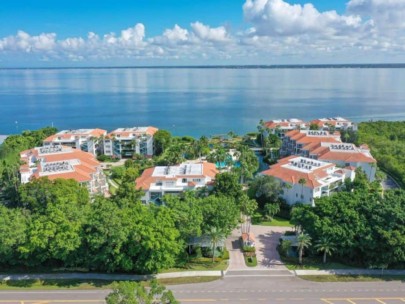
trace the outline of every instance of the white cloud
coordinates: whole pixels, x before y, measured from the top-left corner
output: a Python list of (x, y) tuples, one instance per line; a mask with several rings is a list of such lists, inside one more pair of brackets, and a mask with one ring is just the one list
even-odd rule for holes
[(25, 32), (20, 30), (15, 36), (10, 36), (0, 39), (0, 50), (6, 50), (23, 51), (29, 53), (29, 52), (46, 51), (50, 51), (55, 47), (56, 43), (56, 33), (43, 33), (37, 36), (32, 36)]
[(290, 4), (288, 0), (246, 0), (243, 6), (244, 17), (247, 22), (243, 28), (237, 32), (231, 32), (224, 26), (213, 26), (197, 21), (184, 28), (176, 23), (172, 28), (164, 29), (160, 35), (147, 38), (145, 26), (140, 23), (115, 33), (98, 34), (90, 31), (86, 37), (73, 37), (58, 39), (56, 33), (42, 33), (35, 36), (21, 30), (14, 35), (0, 38), (0, 61), (6, 62), (16, 58), (34, 62), (40, 61), (65, 63), (66, 61), (99, 63), (108, 62), (137, 62), (141, 64), (146, 60), (180, 60), (191, 63), (212, 60), (222, 64), (228, 59), (236, 63), (254, 63), (308, 62), (319, 57), (328, 62), (362, 60), (377, 58), (402, 58), (398, 61), (405, 60), (405, 0), (348, 0), (347, 9), (342, 15), (334, 11), (321, 11), (310, 3), (302, 5)]
[(226, 42), (230, 40), (230, 38), (225, 28), (226, 27), (221, 26), (216, 28), (212, 28), (209, 26), (205, 25), (202, 23), (197, 21), (197, 22), (191, 24), (191, 27), (195, 36), (201, 40), (205, 41), (216, 42)]
[(255, 33), (259, 35), (275, 35), (273, 36), (283, 35), (320, 34), (326, 34), (330, 35), (339, 34), (345, 31), (352, 31), (357, 29), (361, 22), (361, 17), (352, 15), (348, 16), (340, 15), (335, 11), (320, 12), (310, 3), (303, 5), (296, 4), (292, 5), (282, 0), (247, 0), (243, 7), (245, 18), (248, 22), (251, 22), (254, 26)]

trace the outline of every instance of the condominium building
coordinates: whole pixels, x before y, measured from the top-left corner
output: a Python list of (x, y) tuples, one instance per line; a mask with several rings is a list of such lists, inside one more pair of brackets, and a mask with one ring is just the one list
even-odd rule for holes
[(354, 144), (348, 143), (338, 143), (321, 142), (305, 151), (304, 155), (309, 155), (310, 158), (333, 163), (341, 167), (350, 167), (361, 168), (367, 176), (370, 181), (375, 181), (376, 167), (377, 161), (373, 158), (367, 145), (363, 145), (357, 148)]
[(34, 178), (48, 177), (51, 181), (58, 178), (67, 179), (74, 179), (88, 189), (91, 194), (104, 194), (108, 193), (108, 184), (99, 162), (95, 158), (91, 153), (85, 152), (71, 147), (59, 145), (48, 145), (50, 146), (39, 147), (24, 151), (20, 153), (22, 164), (20, 168), (21, 183), (27, 183)]
[[(284, 156), (295, 155), (300, 155), (311, 148), (313, 146), (315, 146), (321, 142), (341, 143), (340, 134), (337, 132), (332, 134), (328, 131), (299, 130), (294, 130), (289, 132), (284, 135), (282, 146), (280, 150), (280, 155)], [(309, 156), (304, 154), (303, 154), (303, 156)]]
[(354, 123), (344, 118), (340, 117), (333, 117), (331, 118), (324, 118), (316, 119), (311, 121), (310, 124), (314, 124), (318, 125), (321, 130), (329, 130), (330, 126), (332, 126), (337, 130), (346, 130), (348, 129), (357, 130), (357, 125)]
[(355, 176), (355, 172), (353, 168), (338, 168), (335, 164), (298, 156), (291, 156), (280, 160), (277, 164), (273, 165), (270, 169), (263, 172), (260, 174), (272, 176), (278, 180), (281, 184), (283, 189), (281, 196), (285, 199), (288, 204), (294, 204), (298, 202), (314, 205), (314, 199), (319, 197), (328, 196), (332, 193), (339, 190), (347, 177), (353, 182)]
[(104, 154), (110, 156), (115, 156), (119, 158), (125, 157), (131, 157), (135, 154), (139, 154), (151, 157), (154, 153), (153, 136), (158, 130), (157, 128), (149, 126), (150, 127), (144, 127), (122, 128), (117, 129), (108, 134), (104, 141)]
[(265, 127), (270, 130), (270, 133), (273, 134), (277, 135), (281, 138), (283, 138), (286, 132), (293, 130), (301, 129), (305, 129), (307, 128), (307, 124), (303, 121), (299, 119), (293, 118), (289, 119), (285, 119), (271, 120), (264, 123)]
[(146, 169), (140, 177), (135, 180), (136, 188), (144, 191), (143, 202), (155, 202), (160, 199), (166, 194), (178, 194), (186, 190), (192, 190), (206, 186), (211, 187), (218, 171), (214, 163), (202, 162), (200, 163), (184, 163), (174, 166), (159, 166)]
[(102, 142), (102, 138), (107, 134), (107, 130), (97, 129), (78, 129), (74, 130), (64, 130), (50, 136), (43, 141), (44, 146), (55, 145), (60, 145), (69, 146), (96, 155), (99, 151), (101, 154)]

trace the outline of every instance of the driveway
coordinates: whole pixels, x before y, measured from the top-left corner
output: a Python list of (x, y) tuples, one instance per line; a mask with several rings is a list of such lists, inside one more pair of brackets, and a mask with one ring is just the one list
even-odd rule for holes
[(249, 267), (245, 265), (244, 257), (240, 246), (240, 241), (239, 239), (241, 234), (240, 229), (236, 229), (232, 232), (231, 236), (228, 237), (226, 241), (226, 246), (229, 252), (230, 256), (228, 271), (241, 270), (247, 270), (251, 269)]
[(252, 225), (250, 231), (254, 233), (256, 240), (256, 254), (258, 263), (257, 267), (252, 268), (245, 265), (243, 254), (240, 247), (240, 243), (239, 239), (241, 235), (241, 229), (235, 229), (227, 240), (226, 245), (230, 254), (230, 262), (228, 271), (243, 270), (285, 270), (287, 269), (280, 260), (280, 257), (276, 248), (279, 242), (279, 239), (285, 231), (292, 230), (288, 227), (275, 227)]
[(252, 225), (250, 231), (254, 233), (256, 240), (256, 254), (258, 262), (256, 269), (269, 270), (273, 269), (276, 270), (285, 270), (287, 269), (282, 263), (278, 252), (276, 248), (279, 243), (280, 237), (287, 231), (293, 229), (288, 227), (276, 227), (264, 226)]

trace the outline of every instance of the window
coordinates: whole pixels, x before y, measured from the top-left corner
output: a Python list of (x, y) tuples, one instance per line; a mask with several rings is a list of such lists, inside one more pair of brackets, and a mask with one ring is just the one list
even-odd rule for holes
[(201, 182), (201, 179), (199, 178), (197, 178), (192, 180), (195, 182)]
[(187, 179), (185, 178), (183, 178), (182, 181), (182, 183), (187, 183)]

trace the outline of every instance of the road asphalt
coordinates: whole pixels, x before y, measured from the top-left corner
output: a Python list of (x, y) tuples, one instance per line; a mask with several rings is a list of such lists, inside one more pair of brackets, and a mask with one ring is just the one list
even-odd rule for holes
[[(320, 303), (335, 304), (339, 303), (364, 304), (372, 303), (383, 304), (405, 303), (405, 282), (361, 282), (339, 283), (319, 283), (307, 281), (294, 277), (254, 276), (230, 277), (207, 283), (172, 286), (168, 287), (182, 303), (281, 303), (313, 304)], [(0, 303), (15, 304), (45, 304), (92, 303), (96, 304), (103, 303), (108, 291), (102, 290), (80, 291), (76, 290), (38, 291), (22, 291), (0, 291)]]

